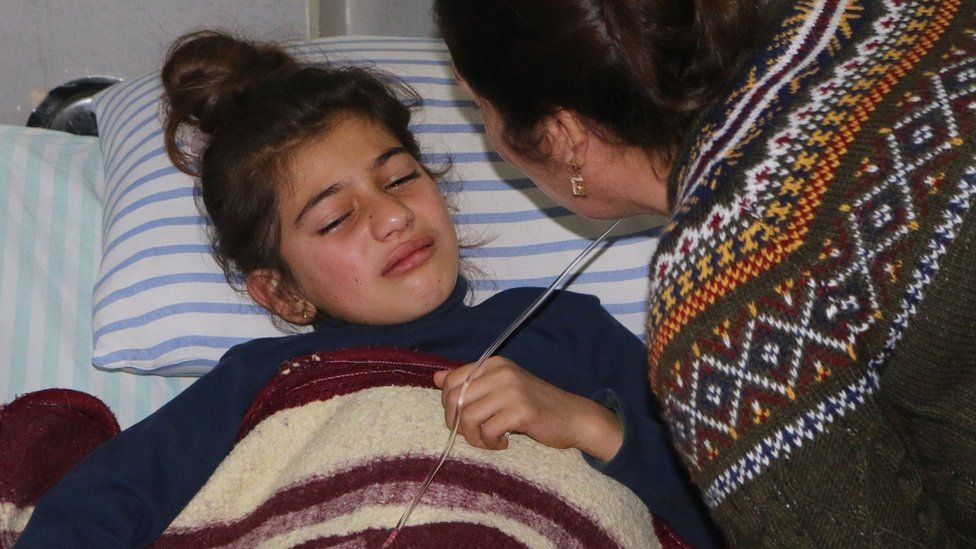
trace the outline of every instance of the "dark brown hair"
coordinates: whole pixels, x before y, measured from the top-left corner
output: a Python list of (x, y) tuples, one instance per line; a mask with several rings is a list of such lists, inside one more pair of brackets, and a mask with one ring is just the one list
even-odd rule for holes
[(434, 16), (454, 60), (457, 73), (498, 111), (504, 124), (506, 144), (529, 157), (542, 158), (539, 123), (560, 109), (569, 109), (596, 123), (596, 128), (618, 142), (672, 155), (681, 143), (693, 120), (728, 84), (740, 55), (749, 48), (758, 28), (755, 0), (434, 0)]
[[(308, 141), (329, 131), (342, 116), (351, 114), (365, 117), (387, 129), (419, 163), (420, 149), (408, 126), (411, 116), (410, 106), (420, 105), (420, 99), (407, 85), (381, 82), (379, 74), (358, 67), (301, 65), (278, 46), (253, 43), (210, 30), (183, 36), (172, 45), (162, 71), (165, 110), (164, 133), (167, 153), (176, 166), (188, 174), (199, 176), (203, 204), (213, 224), (211, 240), (214, 255), (230, 282), (239, 288), (243, 276), (258, 269), (272, 269), (281, 274), (283, 284), (293, 287), (294, 279), (279, 252), (278, 188), (285, 183), (288, 164), (294, 153)], [(202, 154), (191, 153), (193, 139), (205, 141)]]

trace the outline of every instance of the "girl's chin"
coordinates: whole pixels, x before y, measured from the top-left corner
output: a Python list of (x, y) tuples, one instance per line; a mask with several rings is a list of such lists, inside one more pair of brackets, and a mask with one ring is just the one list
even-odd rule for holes
[(416, 289), (408, 293), (407, 301), (410, 305), (409, 310), (412, 312), (409, 314), (415, 318), (419, 318), (433, 311), (449, 299), (454, 290), (457, 277), (456, 273), (453, 277), (435, 280), (435, 282)]
[(349, 323), (371, 325), (387, 325), (400, 324), (416, 320), (432, 312), (449, 299), (455, 288), (457, 281), (457, 270), (440, 275), (408, 277), (393, 286), (381, 285), (373, 295), (376, 301), (371, 301), (367, 299), (348, 303), (344, 313), (333, 316)]

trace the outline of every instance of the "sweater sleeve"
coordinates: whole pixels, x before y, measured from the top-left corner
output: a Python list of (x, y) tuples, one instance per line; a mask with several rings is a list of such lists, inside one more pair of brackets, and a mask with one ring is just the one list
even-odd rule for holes
[[(794, 444), (788, 460), (767, 458), (765, 470), (729, 494), (713, 512), (733, 545), (760, 546), (818, 547), (844, 545), (855, 539), (863, 546), (886, 547), (915, 545), (933, 547), (976, 547), (976, 309), (976, 269), (976, 219), (971, 216), (961, 226), (957, 241), (947, 248), (939, 269), (926, 289), (889, 360), (879, 371), (876, 390), (840, 407), (841, 398), (856, 392), (859, 384), (801, 415), (812, 427), (803, 434), (812, 441)], [(850, 373), (871, 376), (870, 366), (863, 360), (847, 367)], [(842, 409), (831, 424), (816, 425), (831, 410)]]
[(277, 368), (272, 364), (260, 372), (236, 360), (229, 353), (214, 370), (197, 381), (151, 416), (124, 431), (95, 450), (40, 500), (17, 544), (18, 548), (45, 547), (122, 547), (145, 546), (157, 539), (201, 487), (232, 447), (241, 418), (251, 402)]
[(651, 396), (646, 379), (646, 355), (643, 344), (614, 318), (594, 299), (590, 310), (586, 315), (586, 322), (592, 334), (592, 360), (603, 385), (591, 395), (592, 399), (614, 411), (622, 422), (624, 433), (622, 446), (614, 457), (605, 462), (584, 454), (591, 466), (630, 488), (654, 514), (666, 522), (686, 541), (696, 547), (712, 547), (720, 545), (720, 539), (697, 490), (690, 481), (673, 447), (667, 429)]

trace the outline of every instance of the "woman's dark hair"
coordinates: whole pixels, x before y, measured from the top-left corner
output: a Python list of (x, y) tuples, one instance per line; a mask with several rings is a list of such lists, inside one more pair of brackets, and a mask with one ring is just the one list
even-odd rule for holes
[(740, 56), (752, 44), (758, 27), (755, 0), (434, 0), (434, 16), (454, 60), (456, 70), (478, 94), (489, 101), (503, 119), (506, 143), (515, 150), (530, 157), (541, 158), (539, 122), (560, 109), (569, 109), (584, 116), (615, 141), (671, 155), (679, 147), (692, 120), (727, 86)]
[[(342, 116), (359, 115), (383, 126), (420, 163), (420, 149), (408, 126), (411, 115), (409, 104), (419, 105), (421, 99), (405, 85), (388, 85), (380, 81), (377, 74), (359, 67), (301, 65), (278, 46), (252, 43), (219, 32), (205, 31), (183, 36), (171, 47), (162, 71), (165, 106), (164, 130), (166, 150), (174, 164), (188, 174), (199, 176), (204, 207), (213, 224), (211, 240), (214, 255), (230, 282), (238, 287), (243, 276), (258, 269), (272, 269), (281, 274), (283, 284), (294, 286), (294, 279), (279, 252), (280, 224), (277, 205), (279, 188), (285, 181), (289, 162), (298, 148), (328, 131)], [(202, 156), (191, 153), (194, 136), (206, 141)]]

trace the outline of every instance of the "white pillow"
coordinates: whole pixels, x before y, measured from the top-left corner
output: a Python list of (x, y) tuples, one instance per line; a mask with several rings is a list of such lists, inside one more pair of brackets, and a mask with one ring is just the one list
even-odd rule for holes
[[(158, 101), (162, 89), (157, 74), (115, 85), (96, 97), (95, 106), (106, 173), (103, 228), (103, 255), (94, 295), (94, 363), (98, 368), (170, 375), (198, 375), (208, 370), (230, 346), (253, 338), (279, 334), (264, 311), (229, 286), (212, 258), (203, 232), (206, 222), (195, 205), (193, 181), (172, 166), (163, 150)], [(471, 280), (477, 302), (504, 288), (547, 285), (608, 223), (583, 220), (554, 205), (519, 172), (504, 164), (488, 147), (478, 115), (452, 78), (449, 54), (440, 40), (369, 37), (340, 37), (293, 44), (291, 51), (303, 61), (337, 61), (369, 65), (402, 78), (424, 98), (425, 107), (414, 114), (413, 125), (427, 160), (436, 163), (450, 155), (454, 165), (453, 178), (463, 181), (455, 201), (460, 209), (455, 218), (463, 237), (488, 243), (462, 253), (488, 276)], [(615, 245), (593, 261), (569, 289), (599, 296), (607, 309), (632, 331), (643, 337), (648, 261), (653, 251), (659, 218), (629, 219), (616, 233)]]

